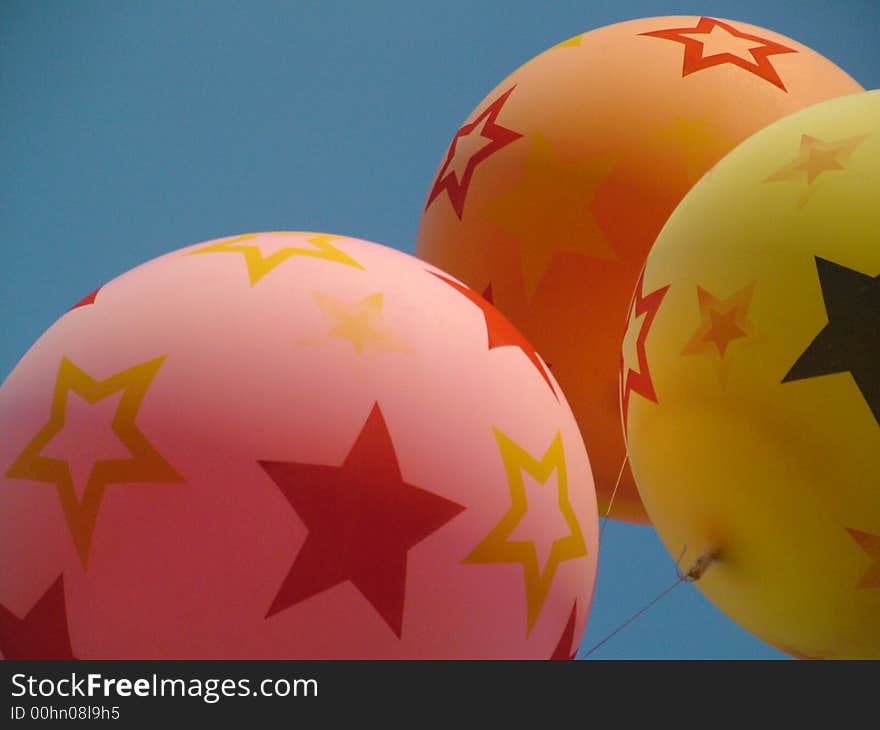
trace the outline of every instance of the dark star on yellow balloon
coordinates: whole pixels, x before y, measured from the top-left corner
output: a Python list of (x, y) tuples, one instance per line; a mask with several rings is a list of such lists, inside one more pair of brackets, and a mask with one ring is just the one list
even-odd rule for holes
[(784, 383), (834, 374), (849, 372), (862, 394), (876, 421), (880, 426), (880, 276), (873, 276), (821, 258), (815, 260), (828, 318), (828, 322), (808, 345), (783, 379)]

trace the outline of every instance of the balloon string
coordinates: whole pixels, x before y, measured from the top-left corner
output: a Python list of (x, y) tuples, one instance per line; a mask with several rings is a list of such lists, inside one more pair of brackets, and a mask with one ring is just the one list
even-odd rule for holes
[(600, 543), (610, 516), (615, 497), (620, 485), (624, 471), (628, 461), (628, 455), (626, 452), (620, 468), (612, 492), (610, 496), (608, 505), (600, 526), (599, 537)]
[(651, 601), (631, 616), (622, 624), (607, 636), (578, 658), (585, 659), (634, 621), (650, 608), (657, 603), (685, 580), (682, 576), (671, 585), (665, 589)]
[[(654, 598), (632, 615), (612, 632), (592, 647), (585, 653), (576, 658), (585, 659), (628, 626), (675, 589), (679, 585), (684, 582), (694, 582), (700, 579), (710, 565), (718, 559), (718, 553), (714, 549), (708, 551), (699, 557), (690, 567), (687, 571), (682, 571), (676, 563), (677, 580), (661, 592)], [(686, 545), (681, 556), (688, 547)]]

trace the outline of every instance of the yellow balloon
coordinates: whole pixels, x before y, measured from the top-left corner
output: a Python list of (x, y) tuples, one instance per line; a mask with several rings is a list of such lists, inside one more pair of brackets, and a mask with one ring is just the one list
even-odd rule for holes
[(622, 360), (621, 401), (630, 462), (645, 509), (669, 552), (686, 566), (704, 555), (714, 559), (696, 584), (720, 610), (765, 641), (792, 655), (807, 658), (880, 658), (880, 91), (869, 91), (822, 102), (795, 113), (756, 133), (719, 162), (687, 195), (666, 223), (649, 255), (631, 307)]

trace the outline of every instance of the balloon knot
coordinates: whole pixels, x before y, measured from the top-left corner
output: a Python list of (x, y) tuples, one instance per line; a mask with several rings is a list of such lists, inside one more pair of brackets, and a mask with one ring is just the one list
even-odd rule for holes
[(687, 582), (694, 582), (700, 579), (709, 567), (718, 560), (719, 552), (715, 549), (710, 549), (697, 558), (685, 572), (677, 568), (681, 580)]

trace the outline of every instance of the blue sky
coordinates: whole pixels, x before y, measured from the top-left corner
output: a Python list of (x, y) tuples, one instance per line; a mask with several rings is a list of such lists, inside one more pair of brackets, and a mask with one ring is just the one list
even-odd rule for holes
[[(439, 159), (464, 117), (500, 79), (545, 48), (580, 32), (622, 20), (655, 15), (690, 14), (732, 18), (773, 29), (812, 47), (842, 67), (866, 88), (880, 88), (880, 4), (873, 0), (723, 0), (718, 2), (454, 0), (443, 2), (372, 0), (225, 1), (211, 0), (88, 1), (4, 0), (0, 8), (0, 146), (0, 237), (5, 263), (0, 292), (0, 378), (5, 378), (25, 351), (62, 312), (100, 284), (153, 257), (199, 241), (254, 230), (316, 230), (356, 236), (412, 252), (421, 209)], [(691, 585), (682, 585), (590, 658), (785, 658), (725, 618)], [(651, 528), (610, 523), (604, 534), (595, 604), (581, 648), (586, 651), (676, 579), (673, 563)]]

